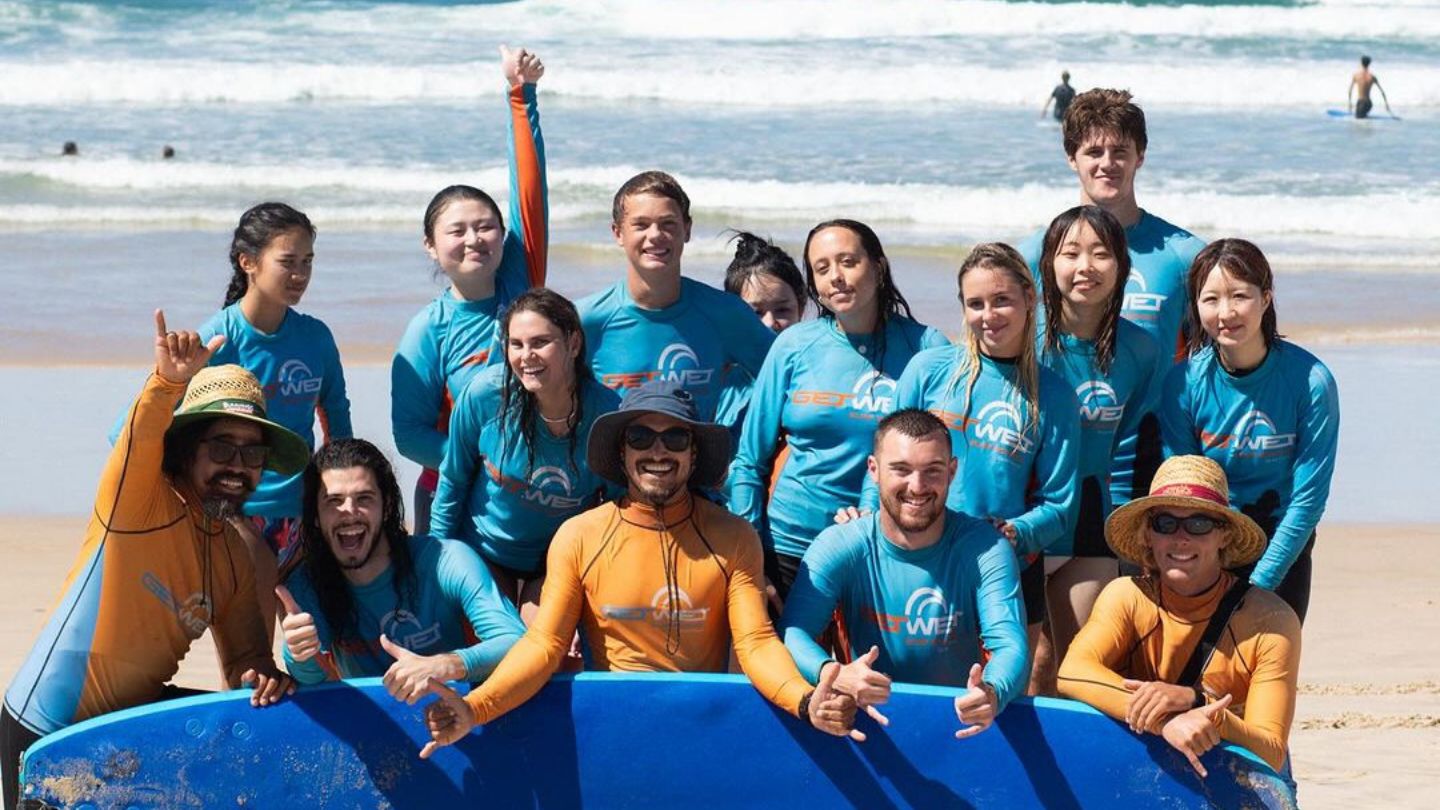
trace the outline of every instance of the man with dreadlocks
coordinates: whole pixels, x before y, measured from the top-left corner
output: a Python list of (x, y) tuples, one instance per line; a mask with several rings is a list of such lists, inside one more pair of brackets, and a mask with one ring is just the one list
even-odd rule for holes
[(333, 678), (382, 675), (392, 697), (413, 703), (426, 693), (431, 678), (478, 681), (486, 677), (524, 631), (513, 606), (503, 598), (480, 557), (463, 542), (408, 534), (404, 528), (403, 499), (390, 463), (374, 445), (361, 439), (343, 439), (321, 447), (304, 471), (301, 534), (303, 562), (276, 591), (288, 614), (282, 622), (287, 670), (301, 683), (314, 683)]
[(462, 738), (473, 726), (490, 722), (532, 697), (561, 663), (578, 623), (588, 645), (593, 670), (725, 672), (732, 640), (740, 666), (766, 699), (830, 735), (864, 736), (853, 730), (855, 701), (834, 691), (835, 667), (812, 690), (771, 626), (761, 590), (763, 561), (758, 537), (748, 523), (693, 493), (720, 485), (731, 457), (730, 434), (722, 425), (700, 422), (694, 398), (676, 382), (656, 380), (632, 390), (617, 411), (601, 416), (589, 432), (587, 462), (598, 475), (627, 487), (626, 496), (576, 516), (562, 525), (551, 543), (538, 613), (524, 636), (486, 682), (463, 698), (437, 680), (430, 687), (441, 699), (427, 707), (426, 718), (432, 741), (420, 752), (423, 757)]

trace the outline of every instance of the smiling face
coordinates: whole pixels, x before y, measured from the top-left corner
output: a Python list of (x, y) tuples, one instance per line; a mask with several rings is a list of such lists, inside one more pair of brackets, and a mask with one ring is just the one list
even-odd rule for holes
[(1021, 355), (1027, 336), (1027, 327), (1034, 309), (1034, 293), (1020, 284), (1006, 271), (982, 265), (967, 271), (961, 280), (961, 296), (966, 325), (977, 338), (981, 352), (989, 357), (1012, 358)]
[(1144, 154), (1138, 150), (1134, 141), (1115, 132), (1092, 130), (1081, 142), (1074, 155), (1068, 158), (1069, 165), (1076, 172), (1080, 182), (1083, 202), (1098, 205), (1109, 210), (1135, 205), (1134, 182), (1136, 174), (1144, 162)]
[(800, 314), (800, 304), (792, 288), (780, 279), (772, 275), (756, 272), (748, 276), (739, 295), (752, 309), (766, 327), (777, 333), (781, 332), (799, 320)]
[(1271, 304), (1271, 295), (1255, 284), (1236, 278), (1218, 264), (1209, 273), (1196, 298), (1195, 305), (1201, 326), (1220, 351), (1235, 355), (1248, 355), (1259, 351), (1263, 356), (1264, 337), (1261, 325), (1264, 314)]
[(1105, 306), (1114, 292), (1117, 277), (1118, 263), (1116, 256), (1104, 243), (1088, 222), (1082, 218), (1076, 220), (1064, 237), (1053, 258), (1056, 286), (1064, 303), (1072, 307), (1088, 309)]
[(317, 510), (319, 528), (331, 552), (350, 581), (359, 584), (371, 581), (389, 566), (388, 540), (381, 533), (384, 510), (384, 503), (373, 472), (364, 466), (324, 470), (320, 474)]
[(463, 289), (475, 284), (476, 279), (491, 280), (502, 259), (505, 232), (498, 212), (482, 200), (467, 198), (458, 198), (446, 204), (435, 218), (432, 231), (423, 243), (428, 254), (457, 289)]
[(543, 315), (531, 309), (512, 314), (509, 322), (506, 348), (507, 360), (515, 377), (527, 391), (537, 394), (552, 387), (568, 390), (573, 387), (575, 362), (580, 354), (580, 339), (578, 334), (567, 337), (561, 329)]
[(248, 276), (247, 296), (257, 296), (269, 303), (288, 307), (298, 305), (310, 282), (314, 255), (314, 238), (306, 229), (296, 227), (277, 233), (256, 256), (241, 253), (238, 258), (243, 272)]
[[(694, 467), (697, 449), (693, 440), (685, 450), (671, 451), (658, 435), (648, 448), (635, 449), (622, 439), (622, 466), (627, 476), (630, 499), (658, 506), (678, 500), (685, 492)], [(629, 425), (643, 427), (660, 433), (673, 428), (689, 428), (684, 423), (674, 418), (658, 414), (646, 414), (631, 421)]]
[(612, 224), (612, 232), (618, 245), (624, 250), (630, 268), (643, 276), (654, 274), (679, 276), (684, 244), (689, 241), (691, 229), (679, 202), (668, 197), (650, 193), (640, 193), (627, 196), (623, 202), (623, 215), (620, 221)]
[(906, 435), (897, 430), (891, 430), (881, 438), (876, 454), (871, 456), (868, 462), (872, 476), (876, 478), (883, 511), (896, 528), (908, 533), (922, 532), (931, 527), (943, 514), (950, 483), (955, 473), (957, 460), (952, 456), (945, 432), (939, 431), (917, 438)]
[(867, 253), (858, 234), (846, 227), (833, 226), (823, 229), (814, 235), (807, 248), (806, 259), (821, 306), (842, 320), (865, 326), (873, 323), (877, 305), (876, 301), (882, 269), (879, 263)]
[[(189, 473), (189, 483), (200, 498), (205, 511), (213, 516), (235, 514), (259, 483), (262, 467), (246, 467), (240, 451), (231, 448), (265, 445), (264, 431), (258, 424), (241, 419), (221, 417), (210, 421), (196, 447)], [(230, 457), (224, 462), (213, 461), (214, 456), (224, 456), (228, 453)]]
[[(1184, 518), (1208, 513), (1182, 508), (1156, 507), (1147, 514), (1144, 526), (1153, 562), (1162, 582), (1172, 590), (1182, 595), (1196, 595), (1210, 588), (1218, 579), (1222, 570), (1219, 553), (1229, 543), (1229, 536), (1225, 528), (1217, 527), (1203, 534), (1190, 534), (1183, 525)], [(1150, 525), (1150, 521), (1158, 512), (1181, 519), (1181, 524), (1173, 534), (1161, 534)]]

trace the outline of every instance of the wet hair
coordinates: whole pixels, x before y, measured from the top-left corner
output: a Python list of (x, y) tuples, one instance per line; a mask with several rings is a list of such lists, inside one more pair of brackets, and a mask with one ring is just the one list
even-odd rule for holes
[(1083, 221), (1095, 232), (1103, 246), (1111, 253), (1116, 263), (1115, 284), (1105, 308), (1094, 341), (1097, 368), (1103, 373), (1108, 373), (1115, 354), (1118, 331), (1131, 264), (1124, 228), (1114, 216), (1098, 206), (1085, 205), (1072, 208), (1062, 213), (1051, 222), (1045, 234), (1040, 261), (1041, 280), (1046, 316), (1045, 352), (1052, 353), (1065, 351), (1060, 339), (1063, 325), (1062, 297), (1055, 276), (1055, 256), (1073, 227)]
[(951, 449), (952, 441), (948, 427), (935, 415), (923, 409), (917, 408), (904, 408), (891, 413), (883, 418), (876, 427), (873, 438), (873, 452), (878, 453), (885, 436), (892, 432), (898, 432), (902, 435), (915, 439), (925, 438), (938, 433), (942, 436), (947, 450)]
[(422, 223), (422, 234), (426, 245), (433, 245), (437, 220), (449, 205), (457, 201), (466, 200), (478, 201), (489, 208), (493, 213), (502, 229), (504, 225), (503, 217), (498, 205), (492, 197), (485, 192), (472, 186), (460, 184), (449, 186), (439, 191), (432, 197), (425, 210)]
[[(1016, 360), (1018, 384), (1010, 394), (1015, 405), (1028, 404), (1028, 418), (1020, 433), (1024, 434), (1039, 426), (1039, 365), (1035, 349), (1035, 284), (1023, 257), (1010, 245), (997, 242), (975, 244), (957, 272), (957, 286), (963, 314), (964, 304), (963, 281), (967, 273), (977, 269), (987, 269), (1005, 274), (1021, 288), (1022, 293), (1030, 293), (1031, 302), (1026, 308), (1026, 320), (1021, 345), (1021, 353)], [(953, 394), (964, 380), (965, 392), (962, 416), (969, 418), (973, 402), (973, 390), (981, 371), (981, 352), (978, 336), (967, 325), (958, 344), (959, 360), (949, 382), (949, 390)]]
[(240, 258), (244, 254), (255, 261), (274, 238), (295, 228), (304, 231), (313, 239), (316, 235), (316, 229), (306, 215), (285, 203), (277, 202), (265, 202), (252, 207), (242, 215), (234, 232), (229, 254), (233, 272), (222, 306), (228, 306), (242, 299), (248, 289), (249, 280), (241, 265)]
[(1362, 55), (1360, 58), (1360, 62), (1363, 67), (1368, 67), (1371, 63), (1371, 57), (1367, 55)]
[(198, 447), (214, 419), (197, 419), (167, 432), (164, 437), (164, 443), (162, 459), (162, 472), (175, 482), (184, 481), (192, 468)]
[(815, 304), (819, 317), (833, 319), (835, 314), (822, 305), (809, 256), (809, 248), (813, 240), (821, 231), (831, 228), (842, 228), (850, 231), (858, 237), (862, 248), (878, 268), (879, 274), (876, 293), (877, 315), (875, 326), (877, 349), (868, 359), (877, 370), (883, 361), (885, 350), (885, 326), (889, 318), (901, 316), (914, 319), (908, 303), (895, 285), (890, 265), (878, 236), (868, 225), (855, 220), (839, 218), (821, 222), (812, 228), (806, 238), (802, 254), (808, 295)]
[(1108, 133), (1133, 142), (1138, 153), (1143, 155), (1148, 145), (1145, 117), (1140, 107), (1133, 103), (1131, 93), (1121, 90), (1096, 88), (1077, 95), (1066, 111), (1062, 125), (1064, 150), (1067, 156), (1074, 157), (1086, 138), (1093, 133)]
[(1192, 354), (1211, 344), (1211, 338), (1202, 327), (1199, 314), (1199, 299), (1201, 291), (1213, 269), (1220, 268), (1234, 279), (1255, 285), (1264, 293), (1271, 293), (1271, 300), (1261, 319), (1260, 330), (1267, 350), (1280, 336), (1273, 290), (1273, 274), (1267, 259), (1256, 245), (1246, 240), (1237, 238), (1223, 238), (1210, 243), (1196, 257), (1189, 268), (1186, 284), (1189, 300), (1189, 309), (1187, 315), (1187, 351)]
[(504, 363), (499, 420), (503, 434), (517, 425), (527, 449), (527, 476), (534, 470), (536, 433), (547, 428), (540, 424), (537, 398), (520, 383), (508, 361), (508, 345), (511, 320), (517, 313), (534, 312), (558, 328), (566, 340), (578, 336), (579, 351), (573, 362), (573, 376), (571, 430), (568, 436), (570, 468), (574, 472), (580, 472), (575, 458), (578, 442), (587, 438), (578, 436), (578, 427), (584, 420), (582, 389), (583, 383), (594, 378), (588, 362), (585, 336), (577, 309), (571, 301), (555, 291), (542, 287), (529, 290), (515, 299), (500, 317), (500, 349), (507, 353)]
[(649, 194), (673, 200), (680, 207), (683, 221), (687, 225), (691, 224), (690, 199), (676, 179), (664, 171), (650, 170), (633, 176), (622, 185), (613, 198), (612, 207), (612, 222), (617, 225), (623, 221), (625, 201), (630, 197), (645, 194)]
[(805, 280), (794, 260), (788, 253), (770, 240), (746, 231), (736, 230), (732, 239), (736, 246), (734, 257), (726, 270), (724, 285), (725, 291), (738, 296), (742, 295), (745, 284), (755, 277), (768, 276), (777, 279), (791, 289), (795, 296), (798, 309), (797, 316), (803, 316), (807, 298)]
[(355, 601), (348, 582), (319, 525), (319, 501), (322, 495), (321, 473), (331, 470), (362, 467), (372, 472), (383, 506), (379, 537), (387, 544), (398, 607), (415, 610), (418, 585), (404, 521), (404, 502), (393, 469), (383, 453), (367, 440), (351, 438), (335, 440), (324, 445), (315, 453), (303, 472), (303, 495), (300, 537), (303, 566), (320, 604), (320, 609), (336, 640), (359, 641)]

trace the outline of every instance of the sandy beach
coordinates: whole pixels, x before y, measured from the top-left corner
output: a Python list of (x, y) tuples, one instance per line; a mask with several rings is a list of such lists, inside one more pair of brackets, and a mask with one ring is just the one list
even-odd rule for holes
[[(1305, 630), (1298, 712), (1290, 743), (1302, 808), (1404, 807), (1430, 806), (1424, 792), (1440, 781), (1440, 597), (1433, 582), (1440, 571), (1429, 551), (1440, 541), (1440, 527), (1409, 525), (1322, 525), (1315, 552), (1314, 594)], [(0, 517), (0, 554), (6, 562), (0, 583), (0, 682), (8, 683), (30, 647), (72, 561), (84, 531), (83, 517)], [(189, 686), (213, 689), (220, 679), (208, 634), (183, 663), (176, 682)]]

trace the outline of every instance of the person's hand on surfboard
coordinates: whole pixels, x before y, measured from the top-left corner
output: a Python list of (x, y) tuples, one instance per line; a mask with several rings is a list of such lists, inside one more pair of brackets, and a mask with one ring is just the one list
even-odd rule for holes
[(251, 706), (266, 707), (279, 702), (283, 697), (294, 693), (296, 687), (292, 677), (281, 671), (271, 663), (262, 667), (249, 669), (241, 677), (242, 686), (252, 686)]
[(200, 370), (204, 368), (213, 354), (225, 341), (225, 336), (219, 333), (203, 344), (197, 332), (186, 330), (175, 331), (167, 329), (163, 310), (157, 309), (154, 314), (156, 330), (155, 349), (156, 373), (170, 383), (187, 383)]
[(837, 691), (853, 696), (858, 707), (863, 708), (868, 715), (882, 726), (888, 726), (888, 718), (874, 707), (887, 703), (890, 696), (892, 681), (890, 677), (871, 668), (879, 654), (878, 646), (872, 646), (868, 651), (851, 662), (842, 665), (837, 663), (827, 664), (826, 668), (838, 669), (834, 687)]
[(462, 660), (454, 652), (428, 656), (416, 654), (391, 640), (383, 633), (380, 637), (381, 646), (395, 661), (384, 674), (383, 682), (390, 695), (396, 699), (412, 705), (430, 691), (429, 684), (431, 680), (443, 681), (464, 678), (467, 674)]
[(507, 46), (501, 44), (500, 49), (502, 69), (507, 80), (512, 87), (537, 83), (544, 73), (545, 69), (539, 57), (523, 48), (512, 50)]
[(835, 690), (835, 683), (839, 673), (839, 667), (829, 667), (822, 670), (820, 682), (810, 696), (808, 707), (808, 720), (814, 728), (834, 736), (848, 736), (859, 742), (863, 742), (866, 738), (865, 734), (854, 727), (856, 704), (854, 697)]
[(428, 691), (439, 698), (424, 708), (427, 729), (433, 739), (423, 747), (419, 754), (420, 758), (427, 759), (439, 748), (453, 744), (471, 731), (476, 724), (472, 710), (460, 695), (443, 682), (431, 678), (428, 684)]
[(967, 691), (954, 699), (954, 708), (960, 723), (969, 725), (955, 732), (956, 739), (963, 739), (981, 733), (992, 725), (998, 713), (998, 697), (993, 688), (982, 680), (983, 668), (980, 663), (972, 664), (967, 683)]
[(1196, 694), (1192, 688), (1158, 681), (1145, 681), (1125, 679), (1121, 685), (1132, 694), (1128, 698), (1126, 722), (1134, 733), (1160, 734), (1166, 719), (1195, 707)]
[(275, 592), (286, 613), (281, 625), (284, 641), (291, 659), (297, 662), (308, 661), (321, 651), (317, 627), (312, 615), (301, 608), (285, 585), (277, 585)]
[(1231, 703), (1231, 695), (1227, 694), (1218, 700), (1201, 707), (1192, 709), (1175, 716), (1164, 725), (1162, 736), (1174, 748), (1184, 754), (1196, 772), (1203, 778), (1209, 776), (1199, 758), (1220, 743), (1221, 736), (1219, 732), (1220, 716)]

